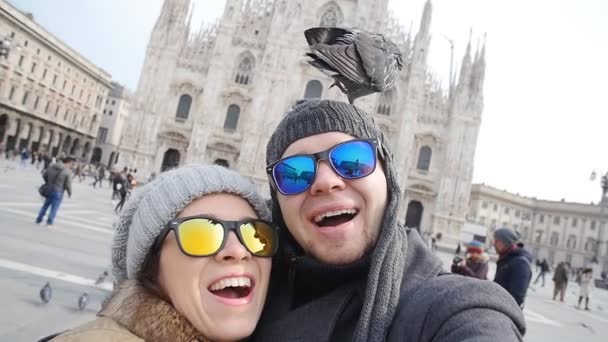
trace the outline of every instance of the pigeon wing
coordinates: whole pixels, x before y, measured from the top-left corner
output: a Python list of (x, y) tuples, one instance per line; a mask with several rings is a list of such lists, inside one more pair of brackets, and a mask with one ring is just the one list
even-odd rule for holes
[(385, 91), (385, 76), (388, 56), (389, 52), (386, 48), (386, 43), (384, 37), (378, 34), (363, 33), (358, 36), (358, 40), (355, 44), (357, 52), (360, 57), (362, 66), (365, 70), (366, 75), (371, 79), (371, 86), (378, 91)]
[(321, 44), (336, 45), (334, 44), (343, 45), (349, 45), (353, 43), (356, 35), (356, 32), (350, 30), (339, 28), (331, 27), (316, 27), (305, 30), (304, 34), (309, 46)]
[(369, 84), (370, 80), (365, 70), (362, 65), (362, 61), (354, 45), (341, 45), (333, 46), (322, 44), (311, 47), (311, 49), (316, 56), (339, 74), (356, 83)]

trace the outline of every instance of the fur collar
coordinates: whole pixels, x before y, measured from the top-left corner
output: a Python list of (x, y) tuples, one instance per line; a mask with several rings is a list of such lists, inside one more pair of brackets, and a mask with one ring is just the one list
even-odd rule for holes
[(128, 329), (134, 334), (148, 342), (165, 341), (202, 342), (206, 341), (187, 319), (177, 312), (173, 306), (134, 280), (125, 280), (104, 304), (98, 315), (109, 318)]

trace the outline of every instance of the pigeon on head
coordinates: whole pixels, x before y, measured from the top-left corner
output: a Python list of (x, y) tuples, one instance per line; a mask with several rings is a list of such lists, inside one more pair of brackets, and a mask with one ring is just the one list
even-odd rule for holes
[(46, 282), (44, 286), (41, 289), (39, 294), (42, 301), (42, 302), (46, 304), (47, 303), (51, 300), (52, 296), (52, 289), (49, 282)]
[(362, 30), (331, 27), (317, 27), (308, 29), (304, 33), (311, 52), (306, 55), (312, 59), (308, 63), (336, 80), (332, 86), (336, 86), (347, 95), (350, 104), (357, 98), (377, 92), (384, 92), (392, 88), (403, 66), (403, 57), (397, 45), (381, 34), (367, 32)]

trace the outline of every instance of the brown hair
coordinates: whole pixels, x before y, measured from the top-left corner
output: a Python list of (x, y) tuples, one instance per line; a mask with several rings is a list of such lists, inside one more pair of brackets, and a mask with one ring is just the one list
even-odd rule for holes
[(141, 270), (136, 277), (139, 283), (145, 288), (151, 291), (152, 293), (165, 300), (167, 300), (166, 296), (160, 287), (158, 283), (158, 277), (160, 265), (160, 248), (151, 248), (145, 258)]

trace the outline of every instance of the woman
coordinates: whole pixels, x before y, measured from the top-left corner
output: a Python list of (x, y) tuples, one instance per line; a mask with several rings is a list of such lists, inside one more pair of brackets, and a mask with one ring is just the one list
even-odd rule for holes
[(580, 309), (581, 303), (584, 297), (585, 301), (585, 310), (589, 311), (589, 295), (591, 290), (593, 286), (593, 272), (592, 268), (584, 268), (581, 273), (580, 278), (579, 296), (578, 301), (577, 309)]
[(119, 202), (115, 208), (115, 212), (118, 213), (121, 211), (126, 201), (127, 197), (127, 196), (131, 190), (132, 187), (131, 182), (131, 176), (130, 174), (125, 177), (124, 177), (120, 174), (120, 178), (115, 186), (120, 197), (120, 201)]
[(455, 261), (451, 268), (452, 272), (467, 276), (485, 280), (487, 279), (489, 255), (483, 251), (483, 244), (477, 241), (470, 241), (467, 245), (465, 260), (455, 260)]
[(163, 173), (152, 182), (137, 190), (128, 201), (117, 224), (112, 250), (113, 273), (119, 285), (112, 295), (104, 304), (96, 320), (59, 335), (52, 341), (236, 341), (248, 337), (254, 330), (265, 302), (271, 267), (271, 257), (276, 251), (278, 240), (276, 229), (267, 221), (269, 213), (265, 203), (249, 181), (232, 171), (218, 166), (189, 166)]

